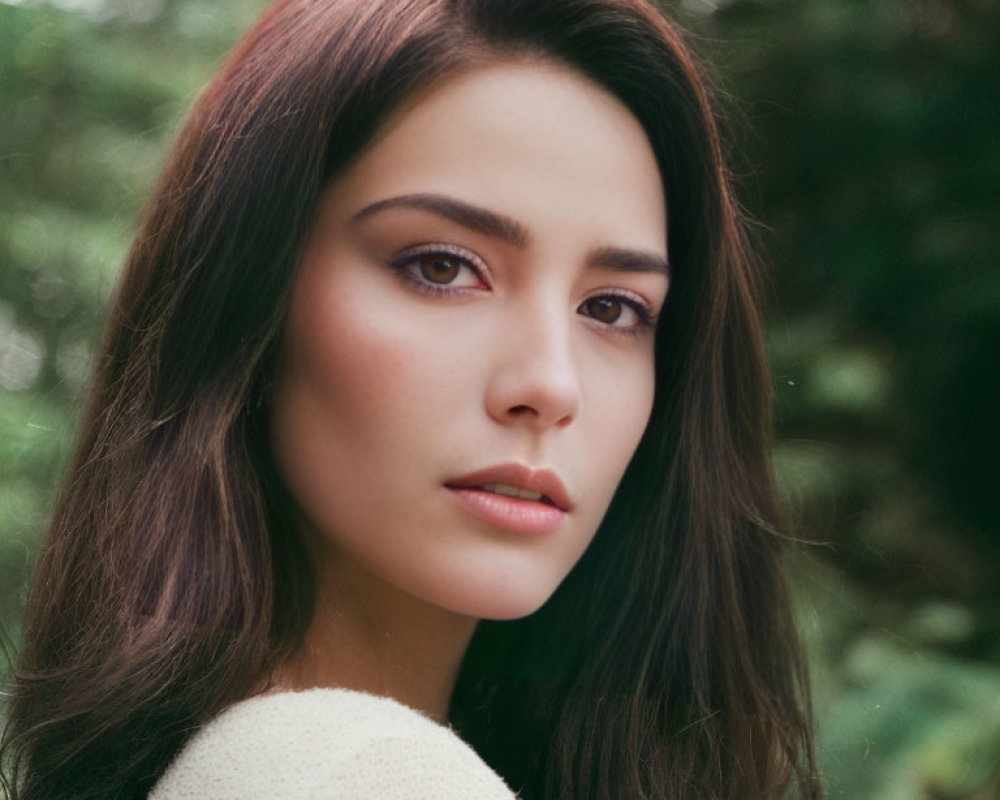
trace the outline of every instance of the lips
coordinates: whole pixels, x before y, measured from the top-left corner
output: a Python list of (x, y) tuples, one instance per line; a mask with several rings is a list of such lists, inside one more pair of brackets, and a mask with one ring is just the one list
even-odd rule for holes
[(477, 489), (504, 497), (509, 497), (525, 502), (538, 502), (553, 506), (564, 512), (572, 511), (572, 503), (564, 485), (556, 473), (546, 469), (535, 470), (521, 464), (504, 464), (491, 467), (448, 480), (445, 485), (453, 489)]

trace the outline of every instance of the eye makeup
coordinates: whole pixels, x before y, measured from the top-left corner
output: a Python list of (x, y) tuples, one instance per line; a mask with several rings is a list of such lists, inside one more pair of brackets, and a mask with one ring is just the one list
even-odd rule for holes
[[(582, 315), (592, 319), (604, 329), (608, 329), (617, 334), (636, 336), (655, 328), (658, 316), (641, 297), (619, 289), (603, 289), (586, 299), (577, 309)], [(627, 325), (615, 325), (627, 312), (635, 316), (635, 323)], [(614, 311), (614, 303), (619, 305), (619, 313), (609, 320), (602, 319), (602, 313), (610, 309)]]
[[(487, 280), (488, 268), (484, 260), (465, 248), (443, 243), (426, 243), (408, 247), (391, 259), (389, 265), (399, 279), (409, 286), (424, 294), (435, 296), (453, 296), (490, 290), (490, 286)], [(580, 315), (591, 320), (601, 329), (617, 335), (637, 336), (655, 328), (658, 316), (642, 296), (622, 289), (602, 289), (585, 299), (576, 309)], [(628, 320), (633, 317), (629, 324), (619, 324), (622, 319)]]
[[(391, 260), (390, 266), (401, 280), (423, 292), (436, 295), (463, 293), (467, 291), (482, 291), (490, 288), (484, 277), (488, 270), (484, 261), (466, 249), (442, 243), (416, 245), (405, 249)], [(456, 285), (456, 280), (464, 270), (467, 274), (464, 279), (465, 283)], [(475, 281), (470, 286), (469, 281)]]

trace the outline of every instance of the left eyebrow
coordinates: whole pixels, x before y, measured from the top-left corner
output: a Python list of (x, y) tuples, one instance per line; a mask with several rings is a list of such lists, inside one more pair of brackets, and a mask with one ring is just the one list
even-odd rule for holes
[[(467, 228), (505, 242), (522, 250), (529, 246), (531, 238), (526, 226), (514, 219), (449, 196), (429, 193), (415, 193), (380, 200), (366, 206), (353, 215), (351, 222), (355, 224), (379, 212), (393, 208), (409, 208), (429, 212), (449, 219)], [(605, 247), (598, 249), (589, 255), (587, 262), (589, 267), (624, 272), (643, 272), (670, 275), (670, 269), (667, 260), (659, 254), (617, 247)]]
[(648, 272), (670, 276), (670, 269), (667, 260), (658, 254), (612, 247), (598, 249), (590, 255), (588, 262), (589, 266), (624, 272)]

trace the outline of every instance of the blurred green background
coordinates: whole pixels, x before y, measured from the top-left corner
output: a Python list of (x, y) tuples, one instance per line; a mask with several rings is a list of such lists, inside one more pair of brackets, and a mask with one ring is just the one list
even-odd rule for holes
[[(668, 4), (718, 74), (743, 202), (755, 217), (770, 266), (768, 333), (777, 399), (776, 461), (794, 535), (807, 540), (793, 560), (801, 623), (814, 671), (821, 768), (829, 797), (857, 800), (998, 800), (1000, 793), (1000, 385), (1000, 275), (995, 260), (1000, 248), (1000, 4), (994, 0), (685, 0)], [(103, 311), (145, 198), (180, 118), (227, 50), (264, 4), (262, 0), (0, 0), (0, 622), (15, 642), (28, 569), (69, 445)]]

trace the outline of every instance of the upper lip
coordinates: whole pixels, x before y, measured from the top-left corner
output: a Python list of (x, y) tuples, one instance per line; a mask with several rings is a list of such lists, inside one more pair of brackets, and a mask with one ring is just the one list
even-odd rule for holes
[(549, 469), (535, 469), (521, 464), (511, 463), (492, 466), (446, 481), (445, 486), (460, 488), (464, 487), (469, 488), (494, 483), (505, 484), (540, 492), (557, 507), (564, 511), (571, 511), (572, 503), (564, 484), (556, 473)]

